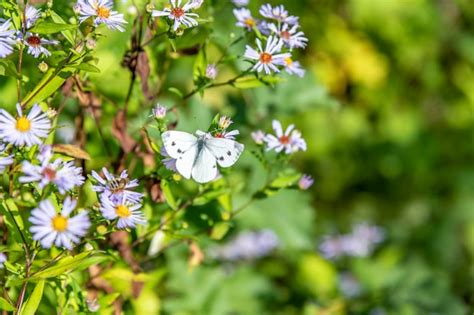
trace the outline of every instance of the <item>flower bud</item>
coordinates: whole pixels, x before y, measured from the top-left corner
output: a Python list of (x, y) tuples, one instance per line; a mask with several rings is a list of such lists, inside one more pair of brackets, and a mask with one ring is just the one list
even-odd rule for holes
[(209, 64), (206, 68), (206, 74), (205, 74), (208, 79), (213, 80), (217, 78), (218, 72), (217, 68), (215, 64)]
[(226, 116), (221, 116), (218, 123), (218, 127), (223, 130), (227, 129), (233, 122), (230, 118)]
[(301, 178), (298, 183), (298, 185), (301, 190), (306, 190), (310, 188), (314, 183), (314, 181), (312, 177), (310, 175), (304, 174)]
[(150, 3), (148, 5), (147, 3), (145, 10), (146, 8), (146, 12), (151, 13), (155, 8), (154, 4)]
[(57, 114), (57, 111), (53, 108), (48, 108), (48, 109), (46, 113), (49, 119), (53, 119)]
[(49, 67), (48, 64), (43, 61), (42, 62), (38, 64), (38, 68), (41, 72), (46, 73), (44, 72), (48, 71)]
[(87, 39), (86, 43), (86, 47), (91, 50), (95, 49), (97, 44), (96, 40), (95, 40), (91, 38), (89, 39)]
[(160, 120), (164, 119), (167, 113), (167, 111), (166, 107), (165, 107), (160, 104), (158, 104), (152, 109), (152, 113), (153, 117), (159, 120)]

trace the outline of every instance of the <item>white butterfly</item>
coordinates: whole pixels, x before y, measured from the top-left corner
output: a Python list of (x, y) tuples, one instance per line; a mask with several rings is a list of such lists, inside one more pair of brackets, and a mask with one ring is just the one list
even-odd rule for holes
[(186, 132), (176, 131), (168, 131), (162, 134), (162, 138), (166, 151), (170, 157), (176, 159), (176, 168), (181, 175), (189, 180), (192, 177), (197, 183), (206, 183), (215, 179), (218, 173), (217, 165), (225, 168), (234, 165), (244, 150), (244, 145), (230, 139), (213, 137), (210, 133), (206, 133), (198, 130), (195, 135)]

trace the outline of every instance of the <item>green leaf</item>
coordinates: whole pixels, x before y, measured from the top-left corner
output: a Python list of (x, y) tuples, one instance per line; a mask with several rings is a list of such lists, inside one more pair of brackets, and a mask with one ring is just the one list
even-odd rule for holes
[(20, 313), (22, 315), (34, 315), (36, 312), (40, 304), (41, 299), (42, 299), (45, 282), (44, 278), (38, 282), (33, 291), (24, 305)]
[[(62, 17), (52, 10), (50, 10), (50, 15), (53, 22), (61, 24), (66, 24), (66, 23), (62, 18)], [(74, 42), (74, 37), (71, 31), (72, 30), (65, 30), (61, 32), (62, 34), (68, 41), (71, 45), (74, 45), (75, 41)]]
[(277, 178), (271, 182), (270, 187), (275, 188), (284, 188), (289, 187), (293, 185), (301, 178), (301, 174), (292, 172), (284, 172), (280, 174), (279, 174)]
[(43, 23), (39, 23), (33, 27), (30, 31), (33, 33), (44, 34), (52, 34), (69, 30), (77, 29), (78, 25), (64, 24), (60, 23), (46, 22), (41, 22)]
[(94, 264), (97, 264), (109, 259), (107, 256), (97, 255), (93, 252), (86, 252), (73, 256), (68, 256), (61, 259), (55, 264), (51, 267), (33, 274), (32, 279), (41, 279), (53, 277), (60, 275), (73, 270), (81, 270), (86, 268)]
[(16, 69), (15, 65), (13, 62), (13, 61), (5, 59), (0, 59), (0, 76), (9, 76), (18, 78), (19, 76)]
[(14, 311), (15, 309), (7, 300), (1, 297), (0, 298), (0, 309), (7, 311)]
[(5, 222), (9, 231), (17, 243), (23, 243), (23, 240), (20, 234), (20, 231), (24, 231), (24, 224), (22, 218), (20, 214), (17, 206), (14, 200), (10, 198), (3, 201), (0, 205), (0, 212), (3, 214)]
[(204, 205), (210, 202), (211, 201), (216, 199), (223, 195), (223, 194), (230, 193), (230, 190), (227, 188), (220, 188), (222, 189), (211, 190), (205, 193), (201, 196), (195, 199), (193, 203), (193, 205), (198, 206)]
[(177, 95), (181, 98), (183, 98), (184, 95), (183, 94), (179, 89), (172, 87), (171, 88), (167, 89), (171, 92)]
[(162, 180), (161, 183), (161, 188), (168, 204), (173, 210), (175, 210), (179, 207), (178, 206), (171, 190), (169, 182), (166, 180)]
[(100, 73), (100, 69), (97, 67), (89, 63), (81, 63), (80, 65), (76, 67), (77, 69), (88, 72), (96, 73)]
[(259, 79), (254, 76), (246, 76), (235, 80), (237, 81), (233, 84), (236, 88), (243, 89), (248, 89), (253, 88), (260, 87), (264, 85)]
[(217, 240), (221, 240), (227, 233), (232, 225), (230, 222), (220, 222), (215, 225), (214, 226), (212, 229), (211, 236), (210, 234), (211, 239)]
[(195, 60), (193, 73), (194, 75), (194, 80), (197, 81), (200, 77), (204, 77), (206, 72), (207, 64), (207, 60), (205, 50), (205, 44), (200, 50)]
[(56, 69), (50, 69), (43, 77), (43, 78), (29, 94), (25, 98), (23, 101), (23, 105), (30, 106), (36, 103), (38, 103), (44, 100), (50, 96), (60, 88), (66, 80), (68, 78), (73, 75), (76, 69), (69, 67), (67, 67), (59, 71)]

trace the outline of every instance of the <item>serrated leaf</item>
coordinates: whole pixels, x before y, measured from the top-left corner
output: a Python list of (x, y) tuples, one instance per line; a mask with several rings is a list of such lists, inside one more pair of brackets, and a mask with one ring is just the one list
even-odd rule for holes
[(36, 25), (30, 30), (32, 33), (45, 34), (52, 34), (75, 29), (79, 26), (78, 25), (66, 24), (50, 22), (41, 22)]
[(38, 281), (33, 291), (29, 297), (24, 305), (24, 306), (20, 312), (21, 315), (34, 315), (36, 312), (40, 304), (43, 294), (44, 289), (45, 281), (43, 278), (42, 280)]
[(71, 157), (78, 159), (86, 160), (90, 160), (90, 155), (79, 147), (74, 145), (68, 144), (54, 144), (53, 146), (53, 150), (54, 152), (64, 154)]

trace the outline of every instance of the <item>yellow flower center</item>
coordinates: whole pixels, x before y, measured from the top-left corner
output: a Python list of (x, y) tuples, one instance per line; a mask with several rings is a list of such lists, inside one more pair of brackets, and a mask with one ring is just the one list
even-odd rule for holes
[(123, 205), (120, 205), (116, 207), (116, 214), (121, 218), (127, 218), (131, 216), (131, 212), (129, 208), (127, 206)]
[(265, 64), (271, 63), (272, 59), (272, 55), (268, 53), (264, 52), (262, 53), (261, 53), (260, 57), (260, 61)]
[(97, 8), (96, 12), (98, 17), (106, 19), (110, 17), (110, 10), (108, 8), (101, 6)]
[(21, 132), (28, 132), (31, 128), (31, 123), (26, 117), (22, 116), (23, 117), (18, 118), (16, 124), (16, 129)]
[(60, 215), (58, 215), (52, 219), (52, 226), (55, 231), (59, 232), (63, 232), (67, 229), (68, 225), (68, 219)]
[(291, 66), (293, 62), (291, 58), (287, 58), (286, 57), (285, 62), (288, 66)]
[(255, 26), (255, 22), (252, 18), (248, 18), (246, 19), (245, 19), (244, 23), (248, 26), (252, 28), (253, 27)]

